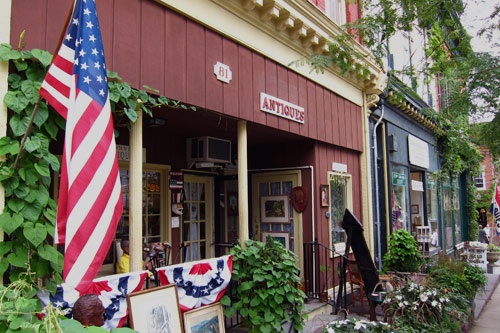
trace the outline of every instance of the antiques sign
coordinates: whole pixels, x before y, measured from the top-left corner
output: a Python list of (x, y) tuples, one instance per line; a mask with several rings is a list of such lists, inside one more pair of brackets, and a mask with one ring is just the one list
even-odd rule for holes
[(305, 120), (305, 112), (304, 108), (272, 96), (261, 92), (260, 97), (260, 110), (284, 118), (303, 124)]

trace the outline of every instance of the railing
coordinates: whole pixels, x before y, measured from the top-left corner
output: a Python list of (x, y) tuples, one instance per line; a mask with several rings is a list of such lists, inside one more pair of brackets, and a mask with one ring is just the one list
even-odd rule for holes
[[(304, 281), (304, 291), (309, 299), (318, 299), (335, 307), (335, 313), (339, 309), (342, 298), (345, 304), (345, 284), (346, 280), (345, 271), (345, 266), (343, 264), (343, 255), (338, 256), (339, 260), (334, 260), (335, 256), (335, 251), (315, 241), (304, 243), (304, 269), (303, 273)], [(343, 282), (343, 295), (335, 295), (336, 287)], [(340, 274), (343, 266), (344, 274)]]

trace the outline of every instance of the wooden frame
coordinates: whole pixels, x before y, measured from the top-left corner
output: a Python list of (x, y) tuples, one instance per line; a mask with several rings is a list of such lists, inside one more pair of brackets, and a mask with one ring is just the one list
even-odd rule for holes
[(183, 328), (177, 291), (177, 286), (174, 284), (138, 291), (127, 295), (127, 302), (129, 313), (130, 328), (145, 333), (161, 332), (165, 331), (174, 332), (183, 332)]
[(268, 236), (270, 236), (275, 240), (283, 244), (286, 249), (289, 249), (290, 236), (288, 232), (262, 232), (261, 235), (262, 242), (265, 242)]
[(419, 214), (419, 205), (411, 205), (411, 213), (414, 214)]
[(320, 194), (321, 206), (324, 207), (328, 207), (329, 205), (329, 186), (327, 185), (320, 185)]
[(278, 195), (274, 196), (262, 196), (260, 201), (261, 219), (261, 223), (289, 223), (289, 197), (285, 195)]
[[(192, 310), (188, 311), (184, 313), (184, 321), (185, 333), (191, 333), (214, 332), (225, 333), (224, 318), (221, 304), (220, 302), (205, 306)], [(210, 330), (215, 328), (215, 331)]]

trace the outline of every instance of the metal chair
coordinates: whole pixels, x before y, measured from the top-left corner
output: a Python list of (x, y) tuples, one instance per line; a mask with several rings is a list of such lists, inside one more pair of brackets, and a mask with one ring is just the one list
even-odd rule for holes
[(163, 267), (168, 266), (169, 264), (171, 248), (171, 244), (167, 242), (153, 242), (149, 248), (143, 248), (148, 253), (147, 257), (145, 261), (145, 266), (151, 273), (149, 278), (154, 281), (157, 287), (160, 285), (157, 269)]

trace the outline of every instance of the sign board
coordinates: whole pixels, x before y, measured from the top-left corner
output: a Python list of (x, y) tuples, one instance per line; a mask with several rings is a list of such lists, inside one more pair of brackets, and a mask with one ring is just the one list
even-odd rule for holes
[(214, 73), (216, 76), (217, 80), (227, 83), (229, 83), (232, 79), (232, 71), (231, 71), (229, 66), (220, 62), (217, 62), (214, 66)]
[(428, 143), (414, 136), (410, 135), (408, 137), (408, 144), (409, 160), (410, 164), (421, 167), (427, 169), (429, 168), (429, 152)]
[(487, 248), (486, 250), (487, 245), (479, 242), (463, 242), (463, 249), (466, 255), (466, 259), (468, 263), (472, 265), (480, 268), (486, 272), (487, 270)]
[[(119, 145), (117, 144), (116, 146), (118, 158), (119, 161), (129, 161), (130, 159), (130, 150), (129, 146), (125, 145)], [(142, 155), (142, 162), (145, 163), (146, 163), (146, 150), (147, 149), (143, 148)]]
[(406, 176), (403, 174), (401, 174), (394, 172), (392, 174), (392, 184), (394, 185), (401, 186), (405, 186), (406, 184)]
[(288, 102), (273, 96), (261, 92), (260, 97), (260, 110), (265, 112), (303, 124), (305, 120), (305, 112), (304, 108), (294, 104)]

